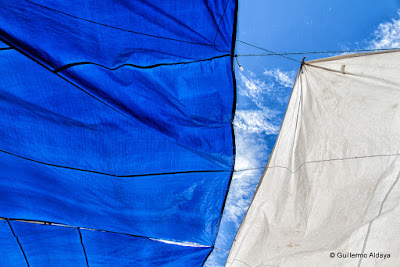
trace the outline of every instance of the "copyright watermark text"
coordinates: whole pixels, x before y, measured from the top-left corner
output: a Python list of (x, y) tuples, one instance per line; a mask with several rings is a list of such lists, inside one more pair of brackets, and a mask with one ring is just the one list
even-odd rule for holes
[(391, 257), (390, 253), (373, 252), (367, 253), (361, 253), (341, 252), (330, 252), (329, 254), (330, 258), (336, 258), (340, 259), (351, 258), (364, 258), (387, 259)]

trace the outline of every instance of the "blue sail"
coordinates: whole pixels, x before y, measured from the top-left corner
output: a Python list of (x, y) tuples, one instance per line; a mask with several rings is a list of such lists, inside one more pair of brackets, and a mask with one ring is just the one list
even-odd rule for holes
[(0, 231), (3, 237), (0, 243), (0, 266), (202, 266), (213, 248), (233, 170), (235, 150), (232, 122), (235, 108), (235, 81), (233, 73), (233, 54), (237, 3), (233, 0), (205, 1), (118, 1), (114, 0), (90, 1), (0, 0), (0, 219)]

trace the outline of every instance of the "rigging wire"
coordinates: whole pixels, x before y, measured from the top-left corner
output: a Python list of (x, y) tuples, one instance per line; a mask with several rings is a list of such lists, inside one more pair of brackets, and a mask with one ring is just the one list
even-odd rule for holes
[(231, 251), (227, 250), (217, 247), (214, 246), (214, 249), (221, 250), (222, 251), (229, 252)]
[(339, 53), (348, 53), (365, 52), (386, 51), (394, 50), (396, 49), (400, 49), (400, 47), (396, 48), (391, 48), (369, 49), (365, 49), (343, 50), (338, 50), (316, 51), (294, 52), (287, 52), (277, 53), (273, 51), (245, 42), (240, 40), (236, 40), (236, 41), (256, 48), (269, 52), (268, 54), (237, 54), (233, 55), (236, 57), (253, 56), (281, 56), (286, 58), (292, 60), (299, 62), (301, 62), (297, 60), (289, 57), (286, 57), (286, 55), (295, 55), (316, 54), (320, 54)]
[(290, 60), (295, 61), (299, 63), (300, 63), (302, 62), (293, 58), (289, 57), (286, 56), (281, 53), (281, 54), (276, 53), (272, 51), (255, 45), (239, 40), (235, 40), (238, 42), (240, 42), (249, 46), (251, 46), (264, 51), (271, 53), (271, 55), (276, 55), (286, 58)]
[(242, 169), (234, 170), (235, 174), (237, 172), (249, 171), (254, 170), (264, 169), (267, 167), (263, 166), (262, 167), (258, 167), (250, 168)]

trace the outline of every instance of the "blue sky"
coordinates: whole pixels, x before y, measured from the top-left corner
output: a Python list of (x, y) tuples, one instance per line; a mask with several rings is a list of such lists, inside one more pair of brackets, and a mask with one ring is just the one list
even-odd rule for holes
[[(309, 0), (296, 1), (290, 0), (239, 0), (237, 39), (277, 52), (334, 51), (368, 49), (400, 48), (400, 0), (327, 0), (323, 1)], [(291, 91), (300, 63), (278, 56), (239, 56), (238, 60), (243, 68), (242, 72), (236, 65), (237, 93), (237, 108), (235, 122), (235, 129), (237, 150), (236, 171), (231, 186), (224, 214), (216, 244), (217, 249), (209, 256), (206, 266), (223, 266), (234, 238), (249, 204), (275, 142)], [(236, 51), (238, 55), (267, 53), (237, 41)], [(300, 62), (305, 55), (306, 61), (311, 59), (333, 56), (341, 53), (289, 55)], [(255, 170), (239, 171), (255, 167)]]

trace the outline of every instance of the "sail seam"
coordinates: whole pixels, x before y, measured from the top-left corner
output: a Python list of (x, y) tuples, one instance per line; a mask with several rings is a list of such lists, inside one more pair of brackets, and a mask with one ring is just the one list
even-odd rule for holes
[[(384, 204), (386, 201), (389, 195), (392, 191), (394, 187), (398, 182), (400, 179), (400, 173), (399, 173), (396, 178), (392, 185), (389, 189), (384, 198), (381, 204), (378, 214), (369, 224), (366, 236), (363, 244), (362, 251), (361, 253), (364, 254), (366, 247), (367, 242), (369, 238), (370, 232), (372, 225), (372, 224), (382, 213)], [(362, 259), (364, 257), (360, 257), (359, 264), (358, 262), (358, 267), (362, 266), (361, 265)]]
[(8, 152), (9, 151), (0, 150), (1, 153), (4, 153), (21, 159), (26, 160), (40, 164), (54, 167), (67, 169), (77, 171), (93, 173), (101, 175), (116, 177), (121, 178), (142, 177), (150, 176), (171, 175), (179, 174), (200, 173), (216, 173), (231, 172), (231, 170), (202, 170), (188, 171), (172, 172), (154, 173), (142, 174), (122, 175), (106, 173), (93, 170), (82, 169), (68, 166), (65, 166), (59, 165), (43, 162), (28, 158)]
[(212, 246), (195, 243), (173, 242), (168, 240), (164, 240), (159, 238), (137, 235), (126, 233), (119, 232), (107, 230), (92, 228), (80, 226), (74, 226), (61, 223), (47, 221), (39, 220), (35, 220), (15, 218), (10, 218), (0, 217), (0, 220), (13, 221), (15, 221), (25, 223), (37, 224), (55, 226), (63, 227), (68, 228), (74, 228), (99, 232), (103, 232), (107, 233), (116, 234), (134, 237), (136, 238), (149, 239), (156, 242), (160, 242), (169, 244), (174, 245), (188, 247), (198, 247), (211, 248)]
[(23, 255), (25, 260), (28, 267), (30, 266), (26, 255), (22, 246), (19, 240), (19, 239), (15, 233), (9, 221), (9, 219), (6, 219), (7, 222), (11, 231), (15, 238), (18, 244)]
[(217, 27), (217, 29), (214, 40), (213, 45), (216, 49), (216, 40), (218, 36), (218, 35), (220, 32), (220, 26), (222, 22), (224, 17), (225, 17), (227, 7), (230, 0), (227, 0), (226, 4), (225, 5), (224, 10), (219, 23)]
[(169, 63), (160, 63), (146, 66), (142, 66), (128, 63), (112, 68), (96, 63), (92, 62), (79, 62), (67, 64), (52, 71), (55, 73), (57, 73), (65, 70), (72, 67), (80, 65), (93, 65), (101, 67), (113, 71), (125, 66), (143, 69), (149, 69), (164, 66), (180, 65), (201, 62), (210, 61), (212, 60), (221, 58), (231, 56), (230, 54), (226, 54), (218, 56), (217, 56), (205, 59), (202, 59), (190, 61), (181, 62)]
[(45, 9), (71, 17), (80, 20), (99, 25), (106, 27), (112, 28), (114, 29), (132, 33), (140, 35), (156, 38), (185, 43), (198, 45), (209, 46), (213, 46), (212, 44), (202, 43), (183, 40), (167, 37), (149, 34), (139, 32), (131, 30), (125, 29), (110, 25), (94, 21), (76, 16), (45, 6), (41, 5), (29, 0), (24, 0), (27, 2)]
[(90, 93), (77, 85), (66, 78), (57, 73), (54, 73), (53, 70), (30, 55), (26, 52), (11, 43), (0, 36), (0, 40), (9, 45), (17, 51), (31, 60), (38, 64), (44, 68), (57, 76), (70, 84), (88, 95), (114, 111), (127, 118), (132, 121), (134, 121), (134, 119), (133, 119), (122, 112), (103, 101)]
[(400, 153), (395, 153), (397, 154), (386, 154), (376, 155), (360, 156), (343, 158), (331, 159), (321, 160), (311, 161), (305, 162), (301, 164), (294, 170), (284, 166), (274, 165), (276, 166), (267, 167), (267, 169), (278, 168), (282, 168), (287, 170), (292, 173), (293, 173), (297, 172), (300, 168), (307, 164), (313, 163), (328, 162), (333, 161), (348, 160), (357, 159), (368, 158), (379, 157), (383, 157), (400, 156)]
[(246, 265), (247, 266), (251, 267), (253, 266), (249, 265), (245, 262), (238, 259), (234, 259), (234, 261), (232, 263), (235, 261), (241, 262), (242, 263)]
[(81, 243), (85, 258), (87, 267), (89, 267), (89, 264), (87, 255), (85, 247), (84, 247), (82, 235), (80, 229), (80, 227), (77, 227), (77, 228), (79, 235), (80, 239), (80, 243)]

